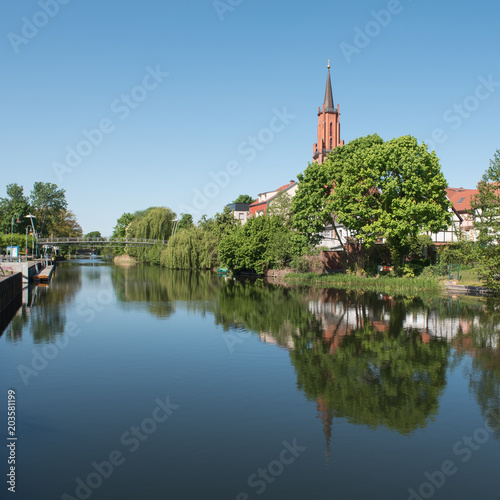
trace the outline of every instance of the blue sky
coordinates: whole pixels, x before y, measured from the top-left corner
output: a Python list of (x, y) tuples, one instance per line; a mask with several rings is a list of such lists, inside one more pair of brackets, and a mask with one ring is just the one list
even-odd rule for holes
[(430, 144), (440, 159), (443, 172), (451, 187), (475, 187), (500, 143), (498, 120), (500, 108), (500, 70), (498, 64), (500, 6), (492, 2), (464, 3), (448, 0), (362, 0), (342, 3), (312, 0), (298, 4), (282, 0), (194, 0), (187, 2), (164, 0), (4, 0), (1, 7), (0, 23), (2, 72), (1, 85), (1, 133), (2, 197), (7, 183), (18, 182), (29, 193), (35, 181), (52, 182), (65, 189), (69, 205), (86, 233), (96, 229), (109, 236), (120, 214), (154, 206), (168, 206), (178, 213), (191, 212), (197, 221), (204, 212), (211, 216), (242, 193), (254, 196), (289, 182), (307, 167), (316, 137), (317, 109), (323, 102), (327, 60), (331, 59), (334, 100), (341, 110), (341, 136), (345, 141), (376, 132), (385, 140), (408, 134)]

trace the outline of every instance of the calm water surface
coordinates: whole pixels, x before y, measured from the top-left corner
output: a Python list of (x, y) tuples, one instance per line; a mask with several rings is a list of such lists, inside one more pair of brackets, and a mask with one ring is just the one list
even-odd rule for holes
[[(470, 298), (434, 297), (399, 298), (366, 293), (280, 287), (258, 281), (234, 282), (209, 274), (174, 272), (143, 266), (127, 269), (89, 261), (60, 264), (50, 287), (39, 287), (23, 295), (23, 304), (0, 338), (0, 386), (3, 396), (2, 436), (6, 430), (6, 395), (9, 388), (17, 391), (16, 499), (164, 500), (246, 500), (253, 499), (313, 500), (500, 499), (500, 308), (496, 303)], [(5, 479), (8, 452), (4, 445), (1, 462)], [(1, 498), (8, 498), (7, 484), (3, 482)]]

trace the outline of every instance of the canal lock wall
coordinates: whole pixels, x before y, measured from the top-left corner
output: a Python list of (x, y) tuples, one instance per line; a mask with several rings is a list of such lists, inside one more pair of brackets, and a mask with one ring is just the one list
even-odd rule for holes
[(21, 272), (8, 276), (4, 277), (0, 277), (0, 313), (3, 313), (22, 291), (23, 287), (23, 276)]

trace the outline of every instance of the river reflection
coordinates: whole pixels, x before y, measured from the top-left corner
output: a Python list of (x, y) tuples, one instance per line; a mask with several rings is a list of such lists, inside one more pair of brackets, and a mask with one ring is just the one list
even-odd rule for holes
[[(34, 285), (26, 286), (21, 294), (16, 299), (16, 311), (12, 311), (12, 320), (5, 330), (7, 339), (14, 342), (22, 340), (24, 325), (29, 324), (29, 329), (34, 343), (46, 343), (55, 342), (64, 332), (66, 321), (66, 307), (72, 303), (76, 295), (82, 286), (82, 270), (77, 268), (68, 269), (65, 265), (56, 267), (52, 280), (49, 285)], [(93, 278), (90, 273), (87, 279)]]
[(310, 401), (316, 401), (328, 445), (330, 440), (332, 420), (336, 417), (372, 427), (382, 426), (407, 435), (431, 421), (438, 411), (440, 397), (446, 385), (446, 374), (449, 367), (457, 363), (464, 351), (471, 354), (474, 360), (470, 378), (470, 387), (487, 419), (491, 410), (500, 410), (500, 357), (498, 349), (500, 330), (500, 308), (496, 301), (466, 297), (437, 296), (426, 299), (414, 297), (395, 297), (369, 292), (362, 293), (331, 289), (320, 290), (304, 287), (289, 287), (252, 279), (240, 280), (225, 279), (210, 273), (168, 272), (159, 273), (157, 269), (145, 266), (114, 268), (112, 275), (118, 299), (126, 306), (143, 307), (156, 316), (167, 317), (175, 311), (176, 303), (180, 302), (190, 309), (213, 314), (215, 323), (222, 326), (228, 336), (227, 345), (235, 350), (244, 337), (243, 331), (253, 332), (265, 343), (276, 344), (288, 349), (297, 377), (297, 385)]
[[(260, 280), (236, 280), (219, 277), (212, 273), (164, 271), (148, 266), (123, 267), (112, 266), (111, 285), (121, 308), (144, 310), (158, 318), (168, 318), (181, 306), (198, 313), (213, 315), (215, 324), (222, 326), (228, 347), (235, 350), (244, 338), (243, 332), (253, 332), (263, 342), (287, 348), (296, 373), (297, 385), (309, 400), (316, 402), (328, 442), (330, 438), (332, 420), (338, 416), (355, 423), (374, 427), (381, 426), (406, 434), (424, 426), (437, 414), (440, 396), (446, 384), (446, 373), (466, 352), (474, 359), (469, 375), (470, 388), (486, 418), (500, 407), (500, 354), (498, 349), (500, 332), (500, 307), (497, 301), (464, 297), (439, 296), (426, 299), (388, 296), (374, 293), (276, 285)], [(30, 290), (28, 304), (24, 303), (7, 328), (7, 339), (13, 342), (22, 340), (22, 326), (29, 321), (29, 330), (35, 343), (54, 343), (64, 332), (67, 307), (84, 284), (101, 280), (100, 263), (85, 263), (80, 267), (60, 265), (50, 287), (39, 287)]]
[[(351, 291), (279, 285), (260, 280), (232, 280), (209, 273), (169, 271), (147, 266), (124, 268), (102, 263), (85, 261), (60, 264), (49, 287), (37, 287), (23, 294), (22, 304), (0, 339), (0, 390), (15, 389), (19, 404), (19, 432), (22, 438), (20, 498), (89, 498), (99, 500), (175, 498), (179, 500), (199, 498), (317, 500), (383, 498), (389, 500), (428, 498), (431, 490), (435, 499), (496, 498), (500, 448), (500, 303), (491, 300), (452, 296), (404, 297)], [(96, 484), (96, 468), (116, 457), (119, 452), (125, 461), (89, 493), (81, 484)], [(430, 484), (428, 474), (451, 461), (459, 471), (438, 488)], [(164, 408), (169, 400), (173, 406), (166, 421), (153, 420), (160, 401)], [(293, 454), (282, 455), (282, 449), (301, 451)], [(258, 476), (262, 470), (272, 476)]]

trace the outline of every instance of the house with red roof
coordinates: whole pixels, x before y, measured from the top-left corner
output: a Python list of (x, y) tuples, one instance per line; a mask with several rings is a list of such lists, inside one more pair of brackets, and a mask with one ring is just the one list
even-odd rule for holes
[(254, 217), (260, 215), (265, 215), (270, 205), (277, 197), (279, 195), (283, 193), (287, 193), (290, 197), (294, 196), (298, 188), (298, 183), (292, 180), (287, 184), (283, 185), (275, 190), (262, 193), (259, 194), (257, 199), (249, 206), (249, 216)]
[(459, 188), (447, 188), (446, 193), (455, 210), (461, 217), (463, 221), (462, 222), (461, 229), (467, 233), (473, 234), (469, 232), (473, 230), (473, 217), (470, 215), (471, 205), (473, 197), (479, 193), (478, 189), (465, 189), (461, 187)]
[(434, 243), (439, 245), (452, 243), (458, 240), (460, 236), (474, 240), (477, 238), (473, 228), (474, 218), (470, 214), (472, 199), (478, 193), (478, 189), (467, 189), (461, 188), (446, 188), (446, 196), (451, 203), (452, 221), (451, 225), (447, 230), (436, 233), (428, 233), (431, 237)]

